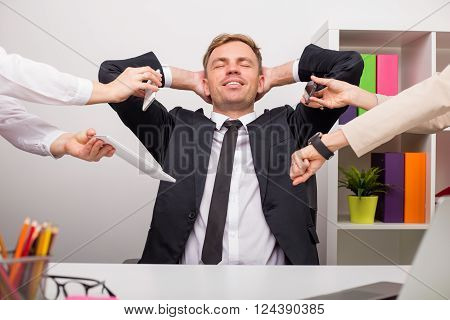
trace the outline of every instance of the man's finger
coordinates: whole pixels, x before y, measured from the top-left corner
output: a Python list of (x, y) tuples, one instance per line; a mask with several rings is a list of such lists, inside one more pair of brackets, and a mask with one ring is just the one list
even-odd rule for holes
[[(293, 168), (296, 174), (296, 175), (303, 174), (307, 168), (305, 163), (303, 161), (303, 157), (300, 149), (299, 151), (294, 152), (292, 156), (292, 160), (294, 164), (298, 169), (299, 170), (295, 170), (295, 168)], [(292, 169), (292, 166), (291, 167)]]
[(99, 141), (95, 142), (91, 150), (90, 149), (89, 157), (91, 160), (95, 159), (98, 154), (100, 149), (101, 149), (104, 144), (105, 143), (101, 140), (97, 140)]
[(145, 98), (145, 91), (143, 90), (137, 90), (132, 94), (135, 96), (141, 98)]
[(158, 87), (154, 85), (149, 83), (143, 83), (145, 82), (138, 84), (138, 89), (141, 90), (151, 90), (152, 92), (156, 92), (160, 89)]
[(143, 66), (145, 67), (140, 67), (134, 68), (134, 72), (139, 73), (151, 72), (155, 72), (156, 71), (152, 69), (152, 68), (148, 66)]
[(313, 97), (310, 98), (310, 99), (314, 104), (315, 105), (319, 105), (320, 107), (333, 108), (333, 105), (329, 103), (325, 100), (319, 98)]
[(299, 185), (298, 184), (306, 182), (312, 175), (312, 172), (308, 170), (307, 172), (306, 172), (302, 175), (294, 179), (292, 183), (295, 186)]
[(87, 131), (87, 136), (89, 139), (96, 135), (96, 133), (95, 129), (91, 128), (90, 127)]
[(301, 103), (305, 105), (307, 105), (306, 99), (302, 96), (300, 100)]
[(112, 157), (114, 154), (116, 150), (112, 147), (110, 151), (105, 155), (108, 157)]
[(296, 163), (293, 160), (290, 167), (290, 173), (289, 173), (291, 180), (294, 180), (297, 176), (301, 175), (301, 171), (298, 167)]
[(313, 97), (322, 98), (323, 98), (324, 92), (328, 89), (326, 88), (323, 89), (314, 93), (313, 96)]
[(312, 79), (315, 83), (327, 86), (333, 79), (320, 78), (315, 76), (311, 76), (311, 81)]
[(142, 81), (146, 81), (150, 80), (151, 82), (159, 87), (160, 86), (162, 86), (162, 82), (160, 77), (158, 77), (154, 74), (149, 72), (146, 72), (138, 75), (138, 80), (142, 82)]
[[(82, 144), (86, 144), (95, 134), (95, 130), (91, 128), (90, 129), (82, 131), (77, 132), (75, 135), (75, 137), (76, 141)], [(93, 135), (89, 134), (93, 132), (94, 133)]]
[(317, 101), (312, 99), (315, 97), (311, 97), (310, 100), (310, 102), (305, 106), (312, 108), (323, 108), (323, 106), (317, 102), (315, 102)]
[(98, 161), (103, 157), (105, 156), (111, 151), (112, 147), (110, 145), (106, 145), (100, 149), (98, 153), (95, 157), (93, 161)]
[(95, 142), (99, 140), (100, 139), (98, 139), (94, 137), (93, 137), (85, 144), (84, 148), (85, 146), (85, 148), (90, 150), (93, 146)]

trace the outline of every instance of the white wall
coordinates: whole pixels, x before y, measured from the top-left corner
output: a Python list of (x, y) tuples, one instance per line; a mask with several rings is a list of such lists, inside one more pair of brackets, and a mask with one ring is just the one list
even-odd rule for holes
[[(126, 58), (154, 50), (164, 63), (189, 69), (200, 69), (202, 54), (213, 37), (222, 32), (240, 32), (252, 36), (261, 47), (265, 65), (270, 66), (281, 64), (298, 57), (314, 32), (327, 20), (332, 19), (347, 24), (356, 24), (363, 28), (384, 28), (403, 29), (411, 26), (446, 1), (329, 1), (234, 1), (130, 1), (104, 0), (100, 1), (2, 0), (8, 7), (0, 2), (0, 44), (8, 51), (50, 64), (63, 71), (95, 80), (99, 64), (104, 60)], [(0, 143), (0, 229), (10, 247), (14, 245), (16, 235), (25, 216), (30, 216), (42, 222), (48, 220), (60, 225), (61, 233), (57, 240), (54, 254), (56, 259), (75, 262), (120, 262), (125, 259), (140, 256), (146, 237), (158, 184), (117, 158), (105, 159), (98, 163), (88, 163), (66, 157), (57, 161), (20, 152), (1, 138)], [(93, 127), (100, 133), (111, 135), (128, 146), (138, 146), (135, 138), (107, 105), (91, 107), (49, 107), (26, 103), (29, 110), (65, 130), (72, 131)], [(257, 111), (286, 104), (296, 104), (302, 91), (302, 84), (275, 89), (257, 104)], [(161, 90), (158, 98), (169, 108), (179, 105), (194, 109), (206, 105), (191, 92)], [(326, 243), (324, 229), (320, 227), (322, 243)], [(319, 252), (324, 256), (322, 247)]]

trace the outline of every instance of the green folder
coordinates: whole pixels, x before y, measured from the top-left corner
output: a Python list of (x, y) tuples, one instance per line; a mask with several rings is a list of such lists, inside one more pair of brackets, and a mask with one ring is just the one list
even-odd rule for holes
[[(369, 92), (376, 93), (376, 55), (372, 54), (360, 54), (364, 62), (364, 67), (362, 75), (360, 81), (359, 87)], [(361, 108), (358, 108), (358, 117), (367, 111)]]

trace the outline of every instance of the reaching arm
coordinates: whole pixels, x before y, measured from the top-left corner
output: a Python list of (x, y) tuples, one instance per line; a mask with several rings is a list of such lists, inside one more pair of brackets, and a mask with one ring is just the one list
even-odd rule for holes
[[(165, 151), (175, 123), (174, 117), (166, 109), (163, 105), (156, 100), (151, 105), (146, 111), (142, 111), (143, 95), (139, 96), (132, 96), (120, 103), (110, 103), (111, 107), (116, 111), (123, 122), (139, 139), (142, 143), (161, 165), (165, 156)], [(155, 78), (157, 74), (155, 70), (160, 70), (161, 75), (158, 80), (159, 86), (165, 86), (166, 82), (166, 78), (163, 67), (153, 52), (149, 52), (140, 56), (123, 60), (111, 60), (103, 62), (100, 67), (99, 74), (99, 82), (106, 84), (112, 82), (123, 72), (129, 68), (144, 68)]]
[[(349, 105), (357, 106), (367, 110), (369, 110), (383, 101), (388, 99), (389, 97), (371, 93), (347, 82), (334, 79), (329, 79), (312, 76), (311, 78), (314, 82), (327, 87), (314, 94), (316, 95), (310, 98), (310, 103), (306, 105), (309, 107), (316, 108), (325, 107), (331, 109), (340, 108)], [(301, 101), (305, 105), (305, 100), (302, 96)]]
[[(305, 49), (299, 61), (298, 68), (298, 79), (305, 82), (310, 80), (313, 74), (320, 77), (339, 79), (353, 84), (358, 85), (363, 69), (363, 62), (359, 53), (352, 51), (342, 51), (342, 52), (324, 49), (314, 45), (308, 45)], [(288, 119), (292, 131), (298, 142), (299, 147), (304, 145), (307, 139), (316, 132), (328, 132), (343, 112), (345, 112), (345, 108), (337, 109), (329, 109), (321, 110), (307, 107), (300, 103), (297, 107), (295, 111), (291, 113)]]
[[(351, 105), (358, 106), (367, 110), (369, 110), (378, 105), (382, 105), (393, 97), (371, 93), (360, 88), (340, 80), (320, 78), (312, 76), (312, 78), (315, 82), (326, 86), (326, 88), (317, 93), (315, 97), (311, 97), (309, 107), (317, 108), (322, 106), (330, 109), (344, 107), (342, 106)], [(417, 126), (407, 130), (408, 133), (425, 134), (433, 133), (441, 130), (447, 127), (450, 119), (450, 114), (441, 115), (427, 121), (423, 121)], [(305, 103), (303, 96), (300, 102)]]
[(20, 105), (18, 100), (10, 97), (0, 96), (0, 135), (17, 148), (29, 153), (45, 156), (51, 156), (57, 158), (68, 155), (87, 161), (98, 161), (104, 156), (112, 156), (114, 152), (113, 148), (92, 137), (95, 135), (95, 131), (92, 129), (76, 133), (66, 133), (47, 123), (38, 117), (29, 113)]
[[(323, 136), (322, 141), (333, 152), (349, 144), (357, 155), (361, 156), (389, 140), (395, 136), (406, 131), (416, 131), (420, 129), (430, 132), (435, 132), (450, 126), (450, 67), (447, 67), (440, 75), (436, 75), (406, 90), (384, 102), (379, 106), (343, 126), (335, 132)], [(291, 170), (290, 174), (294, 185), (304, 182), (322, 166), (325, 161), (312, 146), (308, 146), (292, 154)]]
[(8, 96), (27, 101), (52, 105), (80, 105), (110, 102), (119, 102), (124, 100), (133, 94), (139, 94), (139, 89), (146, 87), (141, 81), (148, 79), (149, 75), (142, 69), (131, 69), (127, 70), (114, 81), (106, 85), (98, 82), (94, 82), (65, 73), (59, 71), (49, 65), (37, 62), (27, 59), (15, 54), (8, 54), (0, 47), (0, 95)]
[(352, 148), (359, 157), (382, 144), (390, 140), (397, 135), (417, 127), (423, 123), (432, 119), (437, 119), (437, 129), (441, 129), (450, 125), (450, 116), (448, 115), (450, 111), (450, 67), (447, 67), (440, 75), (436, 75), (403, 91), (399, 94), (361, 116), (356, 118), (345, 125), (341, 127)]

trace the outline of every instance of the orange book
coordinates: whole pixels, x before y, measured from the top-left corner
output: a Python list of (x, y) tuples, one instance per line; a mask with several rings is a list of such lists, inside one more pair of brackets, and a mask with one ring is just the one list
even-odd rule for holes
[(426, 188), (426, 153), (405, 153), (405, 175), (404, 220), (405, 223), (425, 223), (425, 210)]

